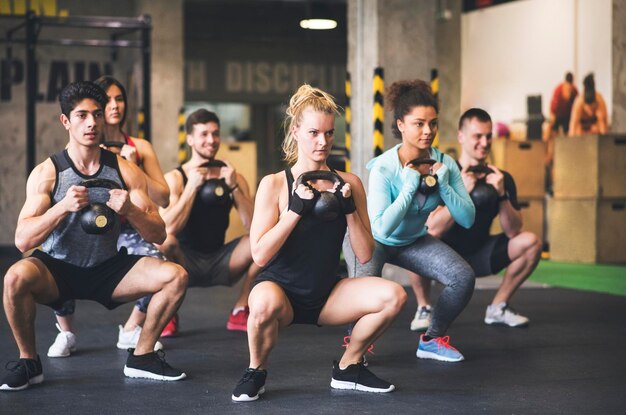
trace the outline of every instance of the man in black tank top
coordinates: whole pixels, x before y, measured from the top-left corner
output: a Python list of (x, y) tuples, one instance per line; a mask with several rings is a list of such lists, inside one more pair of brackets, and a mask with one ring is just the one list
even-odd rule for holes
[[(70, 136), (66, 149), (35, 167), (28, 179), (26, 200), (19, 216), (15, 238), (16, 246), (23, 252), (41, 246), (30, 257), (20, 260), (7, 271), (4, 280), (4, 307), (20, 353), (20, 359), (9, 366), (0, 381), (0, 390), (21, 390), (43, 381), (42, 365), (36, 350), (34, 326), (36, 303), (46, 305), (54, 309), (69, 299), (84, 299), (96, 301), (111, 309), (149, 293), (153, 294), (152, 304), (136, 348), (130, 349), (124, 372), (126, 376), (170, 381), (183, 379), (186, 374), (168, 365), (162, 357), (153, 351), (158, 335), (181, 303), (187, 283), (187, 274), (182, 267), (153, 258), (126, 254), (126, 250), (116, 251), (119, 224), (99, 235), (87, 233), (81, 226), (81, 210), (91, 203), (105, 203), (116, 215), (123, 215), (147, 242), (162, 243), (166, 236), (164, 224), (147, 193), (147, 186), (142, 172), (135, 166), (99, 147), (106, 93), (92, 82), (76, 82), (65, 87), (60, 95), (62, 114), (59, 119)], [(86, 178), (113, 181), (119, 189), (88, 188), (81, 184)]]
[[(225, 244), (225, 234), (229, 224), (229, 216), (232, 206), (236, 209), (243, 224), (248, 230), (252, 219), (253, 202), (247, 181), (227, 160), (221, 160), (224, 166), (208, 167), (202, 165), (216, 159), (220, 144), (220, 123), (217, 115), (204, 109), (200, 109), (190, 114), (186, 121), (187, 142), (191, 150), (191, 159), (182, 165), (164, 175), (170, 189), (170, 201), (168, 207), (160, 211), (166, 224), (167, 240), (159, 247), (166, 257), (185, 267), (189, 275), (189, 287), (203, 287), (219, 285), (232, 285), (245, 275), (245, 279), (226, 326), (230, 330), (247, 331), (248, 297), (252, 282), (261, 269), (253, 263), (248, 234)], [(224, 193), (219, 201), (209, 203), (200, 195), (206, 182), (211, 179), (217, 179)], [(162, 333), (163, 337), (176, 335), (178, 330), (178, 318), (174, 317)]]
[[(528, 318), (517, 313), (507, 305), (509, 301), (519, 287), (530, 275), (537, 265), (541, 252), (541, 243), (536, 235), (530, 232), (522, 232), (522, 218), (517, 200), (515, 182), (510, 174), (491, 165), (487, 165), (492, 139), (492, 122), (488, 113), (482, 109), (472, 108), (462, 115), (459, 122), (458, 139), (461, 145), (461, 155), (458, 162), (462, 171), (463, 181), (476, 206), (476, 217), (474, 225), (468, 229), (464, 229), (454, 223), (447, 208), (441, 207), (430, 215), (427, 224), (431, 234), (442, 239), (460, 254), (473, 268), (477, 277), (495, 274), (507, 268), (502, 282), (486, 312), (484, 323), (516, 327), (526, 326), (529, 322)], [(419, 330), (429, 319), (428, 281), (414, 275), (414, 288), (418, 302), (418, 310), (411, 326), (411, 330)], [(489, 235), (491, 224), (498, 215), (504, 233), (496, 235)], [(493, 197), (479, 198), (474, 189), (484, 184), (479, 181), (484, 181)], [(477, 165), (484, 165), (491, 169), (492, 173), (473, 173), (467, 168)]]

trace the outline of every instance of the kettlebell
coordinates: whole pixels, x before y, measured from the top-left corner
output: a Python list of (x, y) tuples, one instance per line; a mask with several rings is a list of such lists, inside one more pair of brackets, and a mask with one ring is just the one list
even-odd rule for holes
[(497, 202), (498, 196), (496, 189), (485, 181), (485, 177), (489, 174), (493, 173), (492, 169), (485, 165), (477, 165), (468, 167), (467, 171), (476, 174), (483, 174), (486, 176), (478, 179), (477, 179), (476, 183), (470, 194), (470, 196), (474, 204), (477, 209), (483, 209), (491, 207)]
[[(103, 234), (109, 231), (114, 226), (117, 214), (104, 203), (98, 203), (94, 202), (84, 208), (80, 212), (80, 223), (83, 230), (89, 234)], [(109, 179), (87, 179), (78, 184), (87, 188), (122, 189), (119, 184)]]
[(116, 141), (110, 141), (108, 142), (103, 142), (102, 144), (105, 148), (110, 149), (108, 148), (113, 148), (122, 149), (125, 144), (124, 142)]
[[(199, 196), (204, 203), (211, 206), (222, 205), (226, 203), (230, 198), (231, 191), (223, 178), (213, 178), (207, 180), (201, 187), (199, 191)], [(200, 165), (200, 167), (205, 167), (209, 168), (214, 167), (225, 167), (226, 165), (223, 161), (214, 159)]]
[(304, 173), (299, 176), (296, 182), (296, 189), (301, 183), (313, 190), (315, 202), (311, 210), (312, 216), (322, 221), (331, 221), (337, 219), (342, 213), (341, 205), (334, 192), (328, 191), (319, 191), (311, 186), (308, 182), (312, 180), (324, 180), (331, 181), (334, 185), (337, 183), (336, 189), (338, 193), (345, 182), (335, 173), (331, 171), (310, 171)]
[[(425, 195), (429, 195), (437, 191), (438, 187), (438, 178), (436, 174), (432, 174), (422, 174), (420, 177), (420, 182), (418, 186), (418, 192)], [(436, 160), (431, 159), (427, 158), (419, 158), (411, 160), (408, 164), (412, 164), (414, 166), (418, 166), (422, 164), (428, 164), (431, 166), (435, 164)]]

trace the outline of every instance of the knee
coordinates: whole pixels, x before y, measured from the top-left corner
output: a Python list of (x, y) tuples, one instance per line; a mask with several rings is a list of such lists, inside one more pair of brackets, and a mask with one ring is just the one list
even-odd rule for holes
[(255, 326), (263, 326), (277, 319), (279, 314), (280, 309), (280, 305), (273, 301), (269, 299), (257, 299), (257, 300), (249, 304), (250, 309), (250, 313), (249, 317), (252, 321)]
[(517, 241), (515, 242), (519, 243), (522, 248), (522, 256), (524, 256), (526, 260), (533, 261), (540, 257), (542, 247), (542, 243), (539, 239), (534, 233), (528, 232), (523, 232), (516, 237)]
[(402, 286), (398, 284), (393, 282), (389, 282), (388, 286), (383, 295), (384, 299), (384, 306), (395, 314), (399, 313), (404, 306), (407, 301), (408, 296), (406, 292)]
[(188, 274), (186, 270), (182, 266), (172, 263), (167, 262), (167, 266), (171, 268), (168, 272), (171, 276), (170, 280), (168, 284), (177, 292), (183, 292), (186, 290), (188, 282)]
[(16, 296), (23, 292), (27, 291), (32, 282), (32, 279), (28, 271), (27, 267), (22, 264), (14, 264), (7, 272), (4, 278), (4, 293), (10, 297)]
[(451, 286), (461, 291), (465, 292), (469, 291), (473, 291), (475, 284), (475, 274), (473, 270), (469, 264), (467, 264), (460, 268), (455, 277), (450, 285)]

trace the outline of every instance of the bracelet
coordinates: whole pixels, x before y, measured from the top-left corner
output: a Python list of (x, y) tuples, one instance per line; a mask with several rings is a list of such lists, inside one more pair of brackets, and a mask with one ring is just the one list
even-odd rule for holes
[(229, 188), (230, 190), (230, 192), (232, 192), (238, 188), (239, 188), (239, 184), (237, 183), (236, 185), (231, 188)]

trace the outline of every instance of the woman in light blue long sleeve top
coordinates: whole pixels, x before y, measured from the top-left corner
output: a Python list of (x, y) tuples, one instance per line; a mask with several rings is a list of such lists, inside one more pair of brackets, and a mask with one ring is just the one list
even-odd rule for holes
[[(402, 142), (369, 162), (368, 212), (376, 245), (372, 259), (363, 265), (357, 261), (347, 240), (344, 244), (344, 251), (350, 277), (370, 275), (381, 276), (384, 263), (391, 263), (443, 284), (444, 288), (433, 311), (432, 322), (425, 334), (421, 335), (416, 356), (451, 362), (463, 360), (463, 355), (449, 344), (449, 336), (445, 336), (447, 329), (468, 303), (474, 289), (474, 274), (470, 266), (454, 251), (444, 243), (429, 235), (425, 223), (430, 213), (443, 203), (448, 207), (455, 221), (468, 229), (474, 222), (475, 208), (463, 183), (456, 161), (431, 146), (437, 131), (438, 104), (428, 84), (422, 81), (400, 81), (392, 84), (387, 93), (386, 102), (390, 104), (394, 114), (392, 129), (396, 138), (400, 138)], [(427, 195), (421, 193), (418, 189), (422, 176), (436, 174), (439, 186), (435, 192)], [(415, 159), (434, 159), (434, 164), (418, 164)]]

